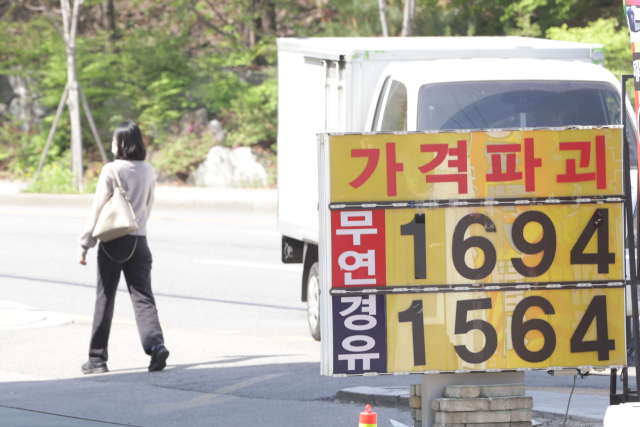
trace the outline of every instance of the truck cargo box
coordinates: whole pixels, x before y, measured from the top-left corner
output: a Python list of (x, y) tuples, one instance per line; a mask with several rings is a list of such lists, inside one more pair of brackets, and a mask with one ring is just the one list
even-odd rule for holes
[[(317, 245), (318, 235), (317, 134), (327, 132), (363, 132), (379, 80), (385, 68), (392, 63), (449, 59), (497, 58), (503, 59), (520, 58), (591, 63), (604, 65), (604, 48), (600, 45), (515, 37), (416, 37), (412, 38), (282, 38), (277, 40), (278, 54), (278, 136), (277, 144), (278, 160), (278, 231), (284, 236)], [(469, 69), (469, 80), (473, 81), (473, 69)]]

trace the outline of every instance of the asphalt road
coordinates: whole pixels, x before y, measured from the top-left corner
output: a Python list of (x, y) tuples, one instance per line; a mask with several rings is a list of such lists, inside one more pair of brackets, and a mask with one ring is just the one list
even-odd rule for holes
[[(403, 385), (420, 382), (420, 376), (395, 376), (343, 378), (327, 378), (319, 376), (320, 344), (309, 337), (305, 303), (300, 302), (301, 266), (280, 264), (280, 237), (275, 230), (275, 217), (266, 215), (220, 214), (180, 211), (155, 211), (148, 225), (148, 241), (154, 260), (152, 275), (153, 287), (170, 357), (167, 370), (158, 374), (147, 373), (148, 357), (142, 351), (124, 278), (118, 292), (109, 352), (109, 375), (82, 376), (79, 366), (86, 361), (95, 293), (96, 250), (90, 251), (86, 268), (78, 264), (76, 239), (85, 221), (86, 210), (0, 206), (0, 300), (23, 304), (67, 316), (73, 323), (46, 328), (0, 329), (0, 405), (116, 423), (145, 426), (203, 425), (203, 420), (217, 420), (211, 425), (354, 426), (362, 406), (332, 401), (337, 391), (345, 387)], [(545, 372), (526, 373), (527, 387), (567, 388), (572, 386), (572, 377), (552, 377)], [(382, 426), (391, 418), (411, 426), (410, 413), (396, 409), (378, 408)], [(592, 377), (577, 381), (576, 387), (608, 389), (609, 377)]]
[[(85, 220), (86, 210), (0, 206), (0, 300), (23, 304), (70, 317), (75, 323), (51, 327), (0, 331), (0, 405), (133, 425), (202, 425), (203, 420), (216, 419), (212, 425), (355, 426), (361, 406), (331, 401), (339, 389), (361, 385), (407, 385), (419, 382), (419, 377), (329, 378), (319, 376), (320, 345), (309, 336), (306, 318), (306, 304), (300, 301), (301, 266), (280, 264), (280, 237), (275, 230), (275, 218), (269, 215), (211, 214), (200, 212), (154, 212), (148, 224), (148, 242), (153, 254), (152, 282), (167, 346), (171, 352), (166, 371), (155, 375), (146, 371), (150, 359), (142, 351), (124, 278), (119, 285), (109, 350), (109, 375), (82, 376), (79, 366), (86, 361), (95, 294), (96, 250), (90, 250), (86, 267), (77, 264), (77, 239)], [(409, 411), (379, 408), (380, 421), (392, 419), (412, 425)]]

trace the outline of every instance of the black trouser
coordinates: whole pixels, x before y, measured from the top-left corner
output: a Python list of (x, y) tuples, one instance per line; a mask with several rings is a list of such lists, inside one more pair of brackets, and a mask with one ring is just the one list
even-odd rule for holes
[[(138, 330), (145, 353), (150, 355), (155, 345), (164, 343), (163, 336), (151, 287), (151, 276), (152, 256), (145, 236), (138, 236), (128, 235), (105, 243), (101, 241), (98, 252), (97, 294), (89, 356), (92, 362), (108, 361), (108, 342), (114, 309), (115, 298), (121, 271), (123, 271), (134, 308)], [(133, 253), (130, 259), (126, 260)]]

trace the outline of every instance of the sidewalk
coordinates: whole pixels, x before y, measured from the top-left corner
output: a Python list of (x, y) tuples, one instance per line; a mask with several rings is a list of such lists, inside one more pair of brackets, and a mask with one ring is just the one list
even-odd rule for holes
[[(182, 209), (203, 210), (220, 213), (226, 212), (261, 213), (270, 213), (275, 214), (277, 210), (277, 189), (225, 188), (210, 188), (164, 185), (156, 185), (154, 209)], [(0, 181), (0, 206), (38, 206), (76, 208), (89, 208), (93, 200), (93, 194), (47, 194), (25, 193), (20, 192), (26, 185), (20, 182), (6, 181)]]

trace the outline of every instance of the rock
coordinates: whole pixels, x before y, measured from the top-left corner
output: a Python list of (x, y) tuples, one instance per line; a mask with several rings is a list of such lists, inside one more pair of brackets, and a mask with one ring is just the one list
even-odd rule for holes
[(206, 108), (202, 108), (195, 111), (185, 113), (181, 118), (179, 126), (179, 135), (184, 136), (189, 134), (193, 132), (200, 133), (204, 132), (207, 128), (209, 122), (208, 117), (208, 112)]
[(480, 397), (486, 397), (484, 398), (495, 397), (502, 397), (521, 396), (525, 396), (525, 388), (524, 384), (503, 384), (499, 385), (487, 385), (481, 386)]
[(420, 396), (411, 396), (409, 399), (409, 404), (410, 408), (417, 409), (421, 409), (422, 407), (422, 400)]
[(476, 411), (467, 413), (467, 424), (490, 423), (506, 423), (510, 422), (511, 415), (511, 411)]
[(464, 385), (448, 385), (445, 389), (443, 396), (446, 398), (476, 398), (480, 396), (480, 386)]
[(518, 409), (516, 410), (510, 410), (511, 414), (510, 419), (511, 422), (531, 422), (533, 418), (533, 413), (532, 409)]
[(530, 396), (514, 396), (508, 397), (489, 398), (489, 410), (506, 410), (529, 409), (533, 409), (533, 398)]
[(6, 75), (0, 75), (0, 104), (8, 105), (18, 95), (14, 91), (9, 79)]
[(438, 398), (436, 399), (432, 399), (432, 410), (437, 407), (439, 411), (448, 412), (485, 411), (489, 411), (489, 399), (473, 398), (464, 399), (446, 398)]
[(264, 166), (261, 165), (258, 159), (260, 155), (252, 150), (248, 147), (241, 147), (234, 149), (223, 146), (215, 146), (209, 150), (207, 158), (197, 169), (190, 173), (187, 183), (192, 185), (223, 188), (234, 187), (246, 187), (265, 186), (267, 183), (267, 172)]
[(20, 122), (20, 126), (23, 131), (28, 132), (35, 123), (40, 123), (47, 113), (47, 111), (38, 101), (39, 95), (30, 89), (30, 79), (19, 76), (5, 76), (0, 82), (0, 104), (4, 105), (0, 110), (0, 114), (9, 115), (13, 119)]
[(225, 134), (222, 126), (220, 122), (219, 121), (214, 119), (209, 122), (207, 126), (207, 131), (213, 135), (218, 142), (221, 142), (224, 138)]

